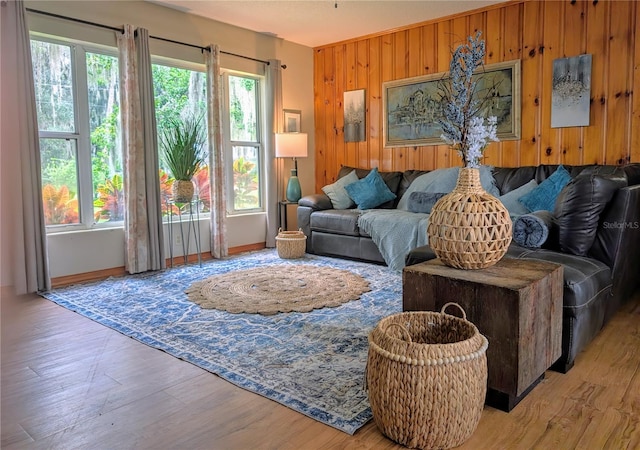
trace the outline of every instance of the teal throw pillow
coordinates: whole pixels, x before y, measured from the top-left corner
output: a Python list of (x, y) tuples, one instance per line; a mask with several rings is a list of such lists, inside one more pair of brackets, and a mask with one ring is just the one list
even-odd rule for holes
[(330, 199), (334, 209), (347, 209), (353, 207), (354, 203), (345, 189), (346, 186), (359, 180), (355, 170), (353, 170), (346, 175), (340, 178), (334, 183), (323, 187), (322, 190)]
[(534, 190), (539, 184), (534, 180), (530, 180), (529, 182), (499, 197), (499, 199), (507, 209), (511, 217), (515, 217), (527, 214), (530, 212), (518, 199)]
[(569, 173), (561, 164), (555, 172), (541, 183), (533, 190), (518, 199), (524, 206), (528, 208), (530, 212), (543, 210), (550, 211), (554, 210), (556, 200), (559, 194), (572, 178)]
[(396, 195), (390, 191), (380, 175), (377, 168), (373, 168), (366, 177), (346, 186), (345, 189), (350, 197), (356, 204), (358, 208), (362, 210), (374, 208), (384, 203), (395, 199)]

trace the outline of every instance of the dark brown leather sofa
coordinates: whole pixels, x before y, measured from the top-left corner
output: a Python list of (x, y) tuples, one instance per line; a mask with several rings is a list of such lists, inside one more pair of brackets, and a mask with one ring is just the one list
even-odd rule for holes
[[(630, 164), (625, 166), (564, 166), (574, 179), (579, 176), (598, 175), (616, 180), (618, 186), (599, 217), (593, 243), (583, 255), (572, 254), (550, 244), (540, 249), (526, 249), (512, 243), (506, 257), (537, 259), (559, 263), (564, 266), (563, 337), (562, 355), (552, 368), (565, 373), (573, 366), (576, 357), (594, 338), (620, 307), (640, 285), (640, 164)], [(357, 223), (359, 212), (355, 210), (333, 210), (329, 198), (322, 193), (300, 199), (298, 210), (298, 223), (307, 236), (307, 252), (380, 263), (385, 263), (376, 246), (367, 235), (359, 230)], [(533, 179), (540, 183), (557, 169), (558, 165), (542, 165), (534, 167), (508, 168), (493, 168), (493, 174), (502, 196)], [(380, 173), (388, 187), (398, 195), (398, 199), (382, 207), (393, 208), (413, 180), (424, 172), (418, 171)], [(413, 265), (436, 257), (428, 246), (415, 248), (406, 256), (406, 265)], [(576, 219), (570, 225), (574, 236), (580, 241), (581, 237), (580, 221)], [(353, 168), (343, 167), (338, 177), (348, 174)], [(369, 171), (358, 169), (357, 175), (361, 178)], [(597, 191), (585, 192), (585, 196), (599, 195)], [(566, 207), (570, 209), (574, 206), (567, 202)]]

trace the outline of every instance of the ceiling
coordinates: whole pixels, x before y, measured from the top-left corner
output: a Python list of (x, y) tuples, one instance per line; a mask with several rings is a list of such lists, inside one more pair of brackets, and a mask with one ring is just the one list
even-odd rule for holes
[(175, 0), (146, 0), (178, 10), (274, 36), (309, 47), (316, 47), (430, 20), (504, 1), (488, 0), (372, 0), (261, 0), (255, 1), (235, 0), (231, 1)]

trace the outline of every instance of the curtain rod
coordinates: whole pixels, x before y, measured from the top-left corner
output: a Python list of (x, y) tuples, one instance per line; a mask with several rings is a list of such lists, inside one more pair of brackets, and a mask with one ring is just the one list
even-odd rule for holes
[[(65, 20), (68, 20), (84, 24), (124, 33), (124, 28), (115, 27), (81, 19), (61, 15), (44, 11), (26, 8), (26, 11)], [(204, 47), (197, 45), (182, 42), (160, 37), (150, 35), (149, 38), (150, 38), (167, 42), (199, 49), (202, 51), (211, 51), (209, 47)], [(253, 61), (269, 65), (269, 61), (262, 60), (233, 53), (220, 50), (220, 53)], [(282, 65), (282, 69), (286, 69), (286, 65)]]
[(37, 10), (29, 8), (26, 8), (26, 11), (43, 15), (61, 19), (68, 20), (84, 24), (98, 27), (108, 29), (115, 31), (124, 32), (123, 28), (114, 27), (80, 19), (69, 17), (53, 13)]

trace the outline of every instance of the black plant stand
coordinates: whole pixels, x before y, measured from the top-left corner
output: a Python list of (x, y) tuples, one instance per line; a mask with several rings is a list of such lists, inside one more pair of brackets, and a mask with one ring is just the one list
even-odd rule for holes
[[(184, 264), (188, 264), (189, 250), (192, 230), (198, 259), (198, 265), (202, 267), (201, 248), (201, 235), (199, 222), (200, 200), (196, 198), (189, 202), (182, 203), (171, 200), (167, 201), (168, 216), (169, 214), (168, 226), (170, 263), (170, 267), (173, 267), (173, 246), (178, 243), (178, 236), (182, 247)], [(179, 235), (176, 236), (176, 242), (174, 243), (174, 223), (179, 227)], [(173, 213), (174, 205), (177, 210), (177, 214), (175, 217)]]

